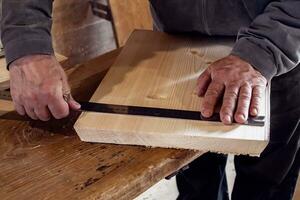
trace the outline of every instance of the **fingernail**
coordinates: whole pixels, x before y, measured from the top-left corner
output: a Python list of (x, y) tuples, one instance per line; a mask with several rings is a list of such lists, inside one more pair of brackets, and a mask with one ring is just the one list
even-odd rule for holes
[(203, 113), (204, 116), (207, 117), (211, 116), (211, 112), (208, 110), (204, 110)]
[(239, 118), (244, 121), (245, 119), (244, 115), (243, 114), (239, 114), (238, 117)]
[(229, 122), (227, 123), (231, 123), (232, 122), (231, 117), (232, 116), (226, 115), (224, 117), (224, 121)]
[(258, 114), (258, 110), (255, 108), (253, 109), (252, 110), (252, 115), (257, 115)]
[(79, 102), (74, 101), (74, 105), (79, 108), (82, 106), (78, 103)]

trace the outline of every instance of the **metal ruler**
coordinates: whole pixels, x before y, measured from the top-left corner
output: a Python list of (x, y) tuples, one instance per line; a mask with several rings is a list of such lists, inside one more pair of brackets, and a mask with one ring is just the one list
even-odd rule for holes
[[(134, 106), (119, 105), (99, 103), (87, 102), (79, 102), (81, 105), (81, 110), (84, 111), (104, 113), (119, 114), (127, 115), (150, 116), (154, 117), (171, 118), (191, 120), (196, 120), (217, 122), (221, 122), (219, 114), (215, 113), (212, 117), (208, 118), (203, 117), (200, 112), (196, 111), (184, 110), (169, 109), (161, 108), (148, 107)], [(265, 116), (259, 116), (257, 117), (248, 117), (248, 120), (243, 125), (256, 126), (264, 126), (265, 122)]]
[[(81, 105), (81, 111), (96, 112), (102, 113), (119, 114), (127, 115), (148, 116), (166, 118), (171, 118), (191, 120), (221, 122), (219, 113), (215, 113), (212, 117), (208, 118), (203, 117), (199, 111), (181, 110), (173, 109), (157, 108), (151, 107), (131, 106), (121, 105), (109, 104), (89, 102), (79, 102)], [(264, 126), (265, 122), (265, 117), (261, 116), (253, 117), (249, 116), (247, 121), (243, 125), (256, 126)], [(0, 99), (11, 100), (10, 91), (0, 91)]]

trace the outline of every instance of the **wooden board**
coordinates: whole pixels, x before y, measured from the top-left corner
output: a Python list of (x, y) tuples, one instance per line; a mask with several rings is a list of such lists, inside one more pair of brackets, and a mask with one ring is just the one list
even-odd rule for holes
[(113, 19), (113, 24), (115, 29), (117, 40), (119, 46), (124, 46), (131, 33), (136, 29), (142, 29), (153, 30), (153, 23), (151, 15), (150, 10), (149, 0), (109, 0), (109, 3)]
[(1, 58), (0, 61), (0, 90), (4, 90), (8, 88), (9, 88), (9, 73), (7, 69), (6, 68), (6, 63), (5, 58)]
[(12, 101), (8, 100), (6, 100), (0, 99), (0, 116), (1, 116), (14, 111), (14, 106)]
[[(127, 105), (150, 107), (199, 111), (202, 99), (197, 96), (195, 91), (197, 78), (210, 63), (229, 54), (232, 47), (233, 41), (219, 39), (178, 37), (151, 31), (135, 31), (132, 35), (116, 61), (94, 94), (90, 101), (94, 102)], [(76, 123), (75, 128), (81, 140), (92, 142), (143, 145), (147, 146), (195, 149), (207, 151), (241, 154), (259, 155), (266, 146), (269, 138), (269, 127), (268, 123), (269, 115), (269, 96), (268, 91), (261, 105), (262, 109), (260, 115), (265, 115), (267, 119), (266, 127), (258, 127), (238, 125), (225, 126), (221, 123), (189, 120), (111, 114), (84, 112)]]
[[(202, 154), (202, 152), (196, 151), (155, 148), (150, 149), (142, 147), (120, 145), (98, 144), (93, 144), (80, 141), (73, 127), (78, 115), (74, 113), (66, 119), (58, 120), (52, 120), (48, 122), (32, 121), (19, 116), (13, 111), (11, 102), (0, 101), (0, 195), (2, 200), (21, 199), (51, 199), (55, 200), (76, 199), (94, 199), (125, 200), (132, 199), (163, 178), (184, 166)], [(90, 98), (108, 69), (114, 61), (119, 52), (118, 50), (96, 58), (82, 65), (72, 67), (72, 71), (68, 71), (68, 77), (72, 90), (75, 99), (85, 101)]]
[[(9, 75), (9, 71), (7, 70), (6, 61), (4, 57), (0, 59), (0, 91), (3, 90), (8, 89), (9, 87), (9, 79), (10, 81)], [(58, 61), (58, 62), (62, 63), (68, 59), (64, 56), (56, 53), (55, 55)]]
[[(91, 8), (90, 0), (55, 0), (53, 3), (53, 15), (52, 38), (55, 51), (60, 53), (68, 57), (67, 63), (68, 67), (73, 66), (76, 64), (81, 64), (104, 53), (112, 50), (116, 48), (116, 44), (113, 31), (112, 24), (111, 22), (94, 15)], [(106, 4), (106, 0), (96, 0), (99, 2)]]

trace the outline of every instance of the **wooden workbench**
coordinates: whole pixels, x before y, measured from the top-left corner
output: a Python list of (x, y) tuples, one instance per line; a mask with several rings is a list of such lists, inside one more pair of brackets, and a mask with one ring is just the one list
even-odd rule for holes
[[(72, 113), (70, 117), (62, 120), (53, 120), (48, 122), (34, 121), (20, 117), (13, 111), (9, 111), (8, 106), (4, 104), (6, 108), (0, 106), (0, 110), (7, 110), (0, 113), (0, 157), (0, 193), (1, 199), (110, 199), (132, 199), (160, 180), (187, 164), (202, 154), (201, 152), (182, 150), (155, 148), (151, 149), (142, 147), (104, 144), (96, 144), (81, 142), (72, 127), (79, 113)], [(73, 68), (67, 71), (74, 96), (77, 100), (88, 100), (120, 51), (117, 50), (94, 59), (85, 64)]]

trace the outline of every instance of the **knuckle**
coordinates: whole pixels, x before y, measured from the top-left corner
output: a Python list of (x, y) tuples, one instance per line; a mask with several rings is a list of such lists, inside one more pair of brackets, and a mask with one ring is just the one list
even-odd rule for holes
[(261, 98), (262, 97), (262, 93), (263, 92), (259, 91), (254, 90), (253, 93), (253, 97), (256, 98)]
[(247, 92), (242, 92), (239, 96), (241, 99), (248, 100), (251, 98), (251, 94)]
[(223, 99), (222, 108), (233, 108), (235, 105), (236, 101), (234, 99), (230, 98), (225, 98)]
[(261, 93), (258, 91), (253, 91), (253, 97), (261, 97)]
[(242, 113), (246, 112), (249, 108), (251, 106), (247, 103), (241, 103), (237, 106), (237, 110), (235, 111), (240, 112), (244, 112)]
[(221, 114), (224, 115), (232, 115), (233, 111), (234, 110), (230, 107), (222, 107), (220, 111)]
[(238, 93), (238, 87), (234, 86), (230, 86), (226, 88), (226, 92), (229, 94), (233, 94), (233, 95)]
[(202, 110), (211, 110), (213, 107), (213, 105), (211, 104), (203, 104), (202, 106)]
[(249, 105), (246, 103), (240, 103), (238, 106), (238, 111), (244, 111), (248, 109)]
[(267, 81), (266, 78), (261, 75), (257, 77), (257, 82), (262, 85), (264, 85), (262, 86), (266, 85)]
[(247, 81), (243, 81), (241, 85), (242, 88), (246, 89), (250, 89), (251, 87), (251, 86), (250, 82)]
[(36, 102), (36, 97), (37, 95), (35, 93), (31, 92), (27, 93), (23, 96), (23, 98), (24, 100), (32, 104), (32, 103)]
[(69, 114), (69, 110), (61, 110), (61, 111), (57, 113), (54, 117), (57, 119), (61, 119), (67, 117)]
[(222, 102), (223, 106), (228, 106), (232, 107), (235, 103), (236, 102), (234, 98), (230, 97), (224, 97), (223, 100), (223, 104)]
[(42, 90), (40, 93), (41, 96), (47, 99), (53, 99), (54, 95), (55, 96), (53, 91), (49, 88)]
[(235, 81), (231, 81), (227, 83), (226, 88), (228, 88), (228, 90), (235, 90), (238, 86), (239, 88), (239, 82)]
[(261, 98), (259, 97), (261, 96), (253, 96), (252, 98), (252, 102), (258, 104)]
[(229, 100), (236, 99), (238, 97), (238, 93), (235, 91), (231, 90), (229, 91), (225, 94), (224, 99), (231, 99)]
[(213, 89), (208, 89), (206, 92), (206, 96), (210, 97), (210, 96), (214, 97), (219, 95), (219, 92), (217, 90)]

